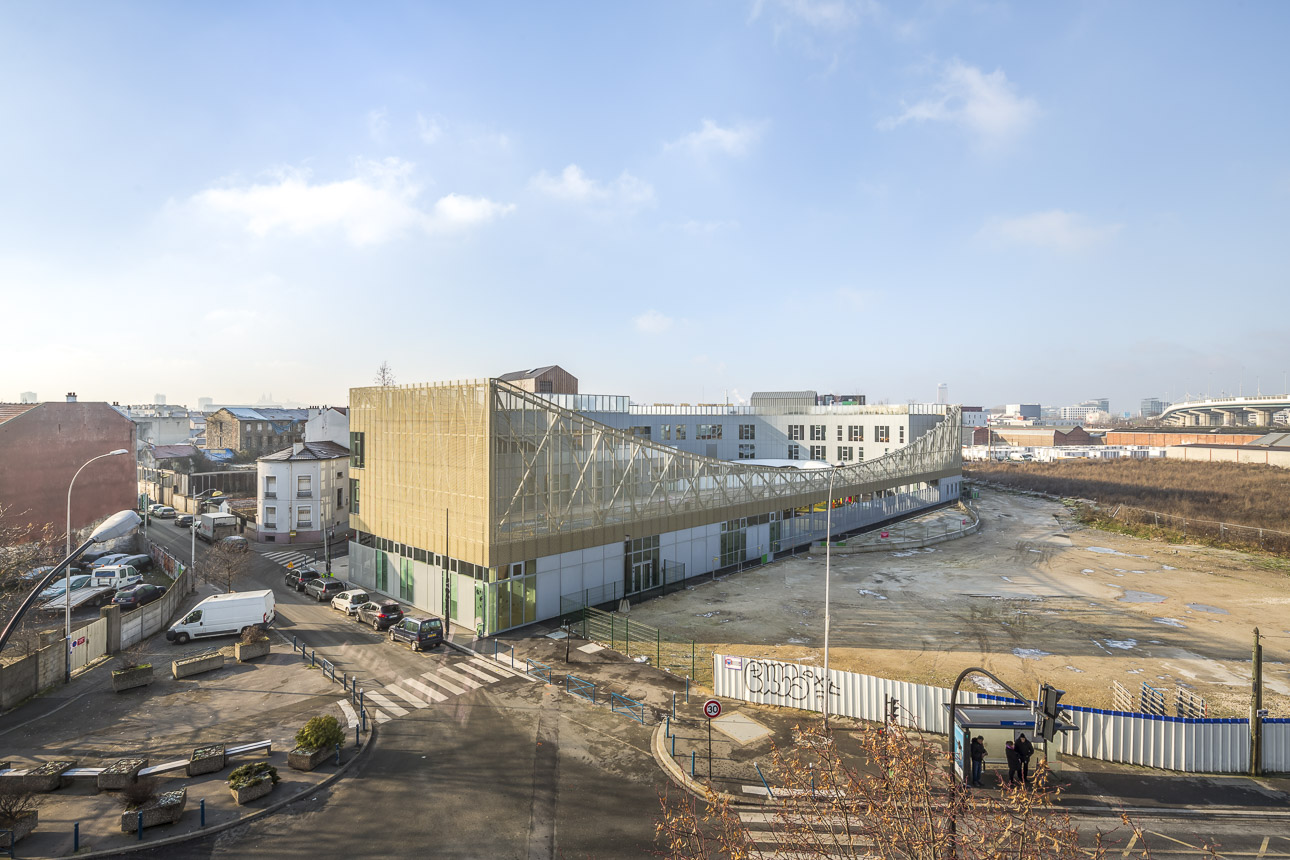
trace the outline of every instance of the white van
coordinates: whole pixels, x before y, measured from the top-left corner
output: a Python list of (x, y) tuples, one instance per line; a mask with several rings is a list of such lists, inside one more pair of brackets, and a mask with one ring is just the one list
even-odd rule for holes
[(182, 645), (191, 639), (200, 637), (237, 634), (254, 625), (266, 625), (273, 621), (276, 615), (274, 594), (270, 589), (214, 595), (203, 600), (181, 619), (167, 630), (165, 639)]

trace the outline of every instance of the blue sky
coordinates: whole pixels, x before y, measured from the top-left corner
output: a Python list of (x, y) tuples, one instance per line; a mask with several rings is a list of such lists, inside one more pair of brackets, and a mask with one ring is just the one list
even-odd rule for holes
[(1281, 389), (1290, 361), (1287, 217), (1290, 212), (1290, 154), (1285, 93), (1290, 6), (1280, 3), (891, 4), (837, 0), (763, 0), (725, 3), (214, 4), (5, 2), (0, 12), (0, 266), (10, 325), (0, 343), (0, 401), (30, 389), (49, 400), (75, 389), (83, 399), (251, 402), (270, 392), (276, 400), (340, 403), (387, 359), (400, 383), (478, 377), (555, 362), (580, 377), (584, 392), (629, 394), (638, 402), (711, 402), (779, 388), (866, 393), (872, 401), (932, 400), (941, 381), (955, 402), (1064, 404), (1107, 395), (1118, 412), (1149, 396)]

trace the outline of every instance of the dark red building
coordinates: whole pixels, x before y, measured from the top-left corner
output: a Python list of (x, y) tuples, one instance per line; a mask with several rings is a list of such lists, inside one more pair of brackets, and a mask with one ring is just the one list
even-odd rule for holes
[(68, 402), (0, 405), (0, 520), (2, 526), (29, 526), (34, 534), (48, 525), (51, 535), (62, 536), (66, 528), (69, 484), (79, 468), (92, 458), (120, 448), (128, 453), (100, 459), (80, 473), (71, 496), (71, 523), (74, 535), (117, 511), (138, 507), (134, 422), (104, 402), (76, 402), (71, 394)]

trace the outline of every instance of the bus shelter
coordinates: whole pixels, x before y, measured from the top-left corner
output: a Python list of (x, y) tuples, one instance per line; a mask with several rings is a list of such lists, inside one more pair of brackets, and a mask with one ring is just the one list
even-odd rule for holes
[[(1045, 739), (1035, 736), (1035, 716), (1029, 704), (1005, 704), (971, 705), (960, 704), (954, 709), (953, 744), (953, 758), (956, 777), (967, 782), (971, 775), (970, 742), (973, 737), (980, 736), (988, 751), (985, 761), (985, 767), (1002, 767), (1006, 773), (1007, 765), (1005, 751), (1006, 742), (1015, 740), (1023, 732), (1035, 747), (1035, 758), (1032, 762), (1032, 770), (1039, 760), (1047, 758), (1050, 769), (1054, 767), (1056, 758), (1056, 747), (1050, 759)], [(1058, 731), (1074, 731), (1078, 728), (1068, 723), (1058, 722)], [(949, 702), (943, 706), (949, 710)]]

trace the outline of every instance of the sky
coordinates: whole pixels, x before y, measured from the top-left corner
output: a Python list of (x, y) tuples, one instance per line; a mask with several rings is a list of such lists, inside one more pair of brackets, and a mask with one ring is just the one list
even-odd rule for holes
[(0, 12), (0, 278), (8, 321), (0, 338), (0, 401), (76, 391), (82, 400), (254, 403), (342, 404), (387, 361), (399, 384), (478, 378), (554, 363), (575, 374), (584, 393), (629, 394), (635, 402), (739, 402), (760, 389), (863, 393), (873, 402), (933, 401), (943, 381), (953, 402), (1066, 404), (1109, 396), (1113, 411), (1136, 411), (1141, 398), (1283, 390), (1290, 363), (1290, 131), (1288, 118), (1290, 4), (1277, 2), (891, 3), (868, 0), (588, 3), (134, 3), (7, 0)]

